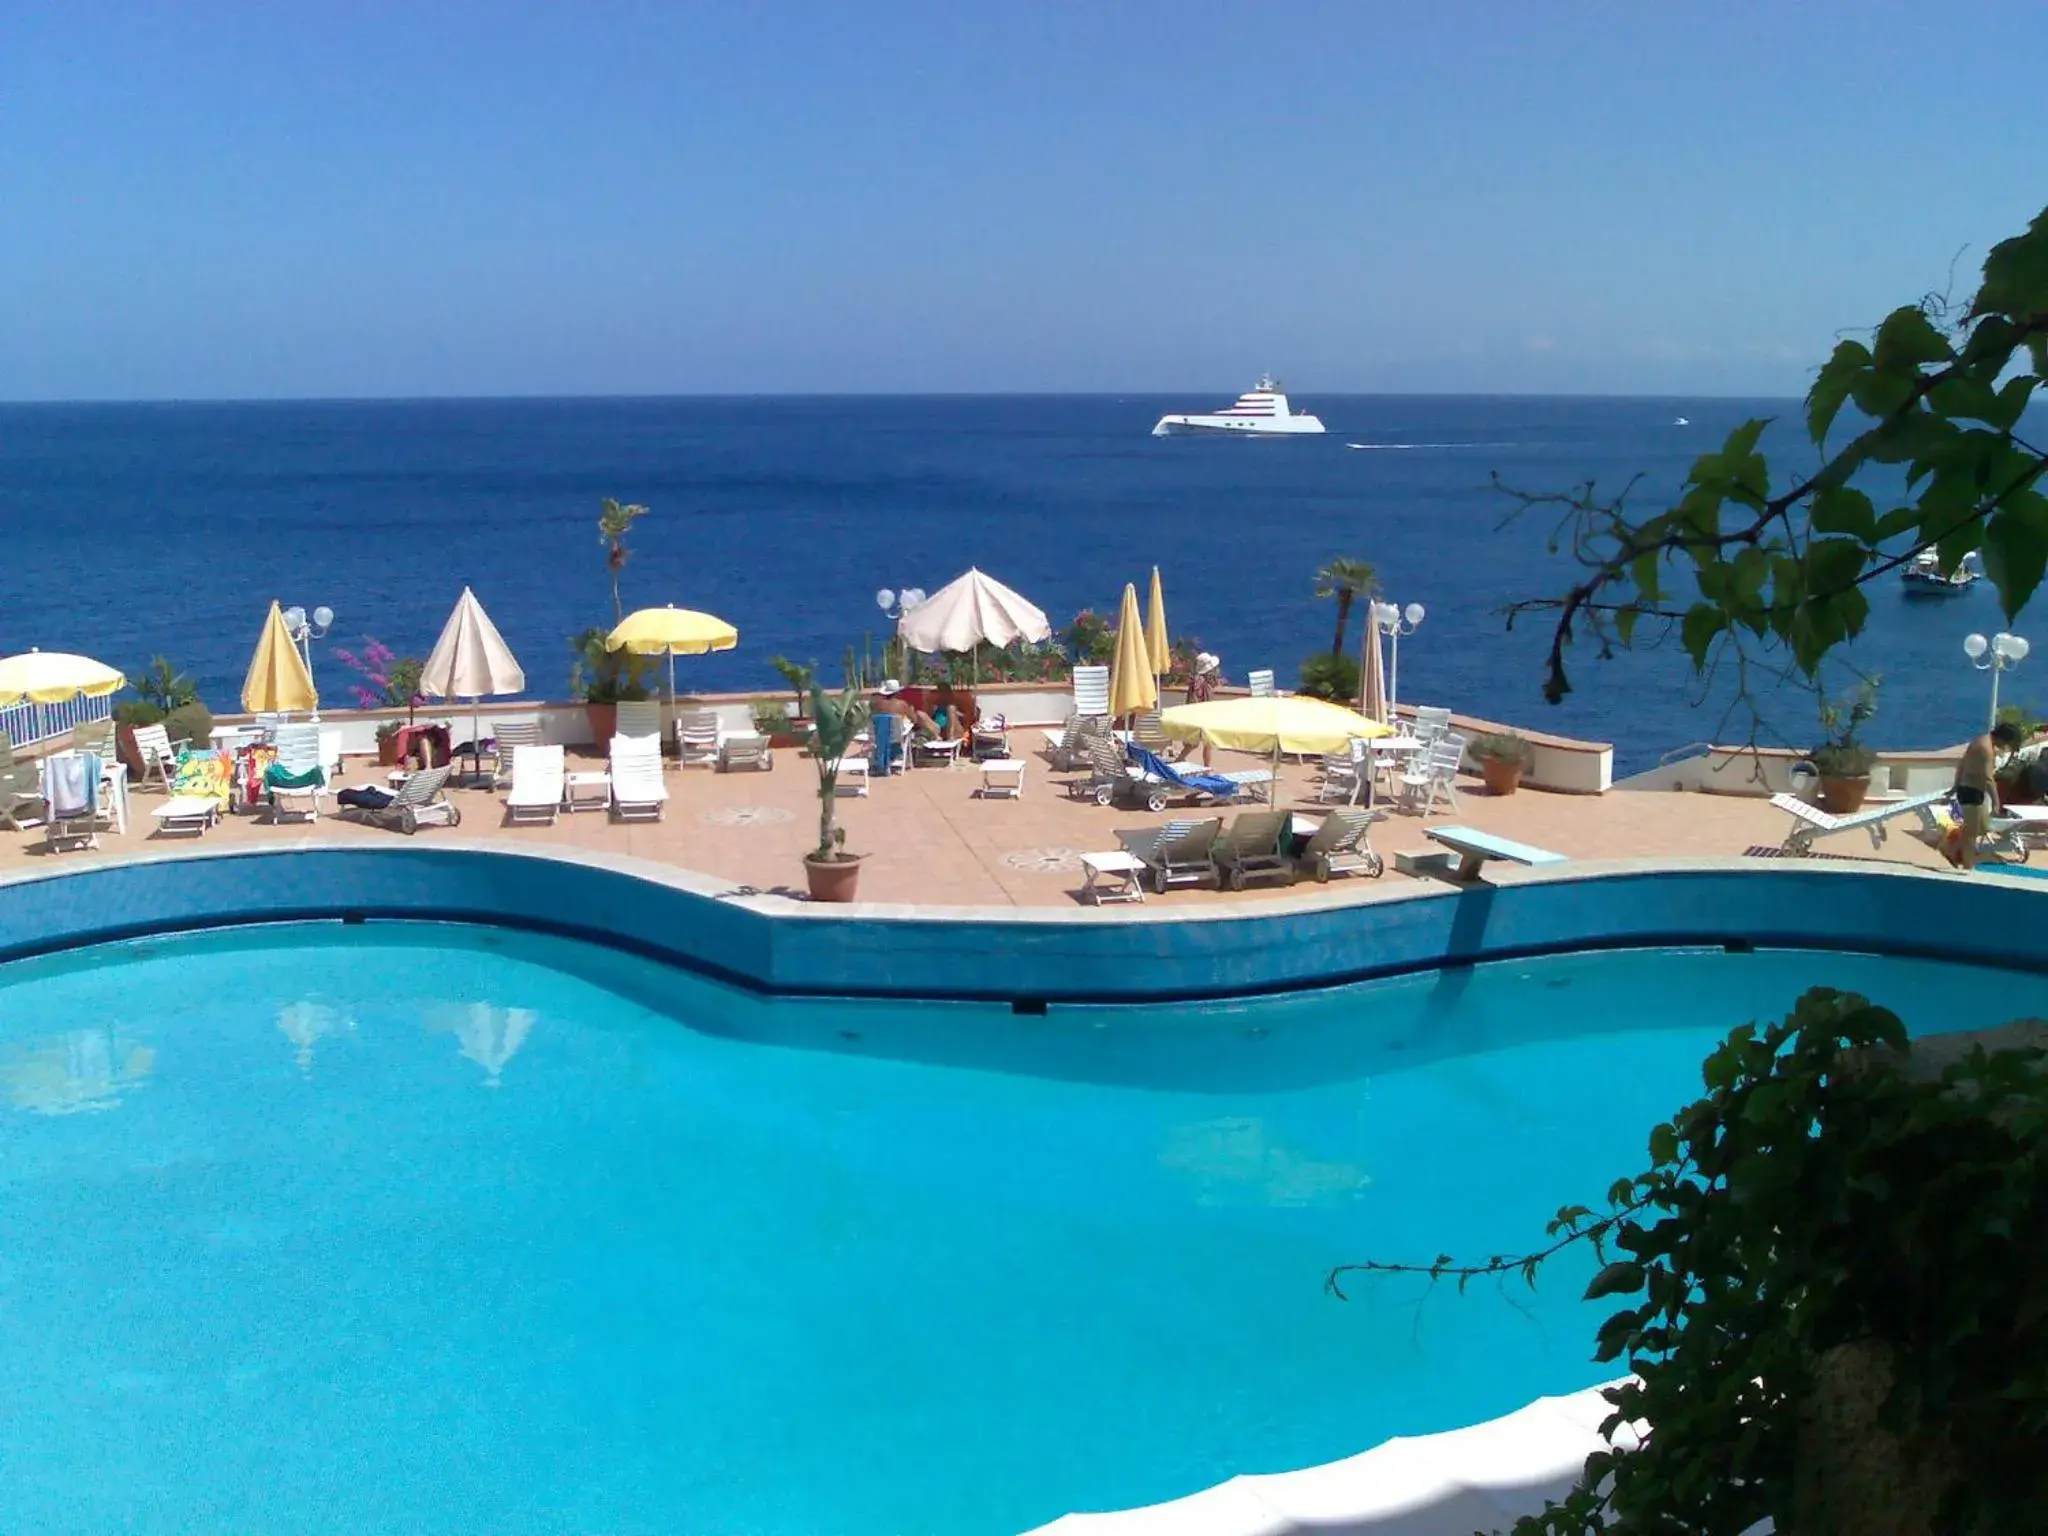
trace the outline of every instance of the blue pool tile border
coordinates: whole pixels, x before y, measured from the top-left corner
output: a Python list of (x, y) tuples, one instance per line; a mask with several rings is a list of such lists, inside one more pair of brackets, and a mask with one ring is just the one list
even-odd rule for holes
[(1899, 866), (1722, 860), (1574, 865), (1468, 889), (1416, 887), (1229, 905), (1153, 903), (1141, 909), (814, 907), (638, 860), (426, 843), (300, 845), (99, 862), (0, 880), (0, 963), (97, 942), (262, 922), (359, 919), (456, 921), (551, 933), (632, 951), (766, 995), (973, 999), (1015, 1003), (1148, 1002), (1269, 994), (1483, 961), (1609, 947), (1716, 945), (1852, 950), (2048, 971), (2041, 887), (1996, 876), (1966, 878)]

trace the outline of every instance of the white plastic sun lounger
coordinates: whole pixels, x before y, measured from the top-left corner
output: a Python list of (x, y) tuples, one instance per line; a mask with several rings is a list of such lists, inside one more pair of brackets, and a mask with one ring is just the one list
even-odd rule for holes
[(538, 823), (553, 824), (563, 804), (565, 778), (565, 754), (562, 746), (532, 743), (518, 746), (512, 756), (511, 786), (506, 801), (507, 819), (514, 824)]
[(1475, 880), (1484, 864), (1495, 859), (1534, 867), (1549, 866), (1568, 862), (1565, 855), (1519, 843), (1474, 829), (1457, 826), (1441, 826), (1424, 829), (1426, 836), (1459, 856), (1459, 862), (1451, 877), (1464, 883)]
[(610, 746), (611, 811), (620, 820), (636, 819), (659, 820), (667, 797), (658, 736), (623, 737), (615, 735)]
[(1885, 823), (1901, 815), (1913, 815), (1946, 801), (1950, 792), (1944, 791), (1870, 805), (1853, 814), (1836, 816), (1790, 793), (1773, 794), (1771, 804), (1794, 818), (1780, 850), (1787, 856), (1802, 856), (1810, 852), (1817, 838), (1858, 830), (1869, 832), (1873, 849), (1882, 846), (1887, 834)]

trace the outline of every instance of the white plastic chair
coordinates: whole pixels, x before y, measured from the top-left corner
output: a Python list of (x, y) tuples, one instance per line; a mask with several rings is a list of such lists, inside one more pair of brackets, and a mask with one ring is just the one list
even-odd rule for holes
[(1250, 694), (1255, 697), (1271, 697), (1275, 695), (1275, 675), (1273, 669), (1262, 669), (1249, 672), (1247, 681)]
[(297, 774), (320, 770), (324, 782), (300, 788), (269, 788), (273, 825), (290, 816), (302, 816), (310, 820), (318, 818), (323, 810), (325, 766), (322, 762), (320, 727), (316, 724), (279, 724), (273, 731), (278, 767), (286, 773)]
[(146, 785), (153, 773), (168, 795), (176, 768), (179, 751), (192, 745), (189, 740), (171, 742), (164, 724), (136, 726), (133, 733), (142, 768), (138, 785)]
[(1433, 813), (1438, 795), (1442, 794), (1454, 811), (1459, 805), (1455, 781), (1463, 760), (1467, 739), (1459, 733), (1447, 732), (1436, 739), (1425, 752), (1417, 754), (1402, 776), (1404, 799), (1411, 807), (1419, 803), (1421, 815), (1426, 818)]
[(715, 765), (718, 757), (721, 737), (716, 711), (706, 708), (699, 708), (679, 713), (675, 727), (680, 761), (685, 765), (700, 763)]

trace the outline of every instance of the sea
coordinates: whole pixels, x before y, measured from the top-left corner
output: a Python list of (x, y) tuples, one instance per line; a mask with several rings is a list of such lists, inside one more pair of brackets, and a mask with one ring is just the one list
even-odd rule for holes
[[(530, 399), (0, 406), (0, 655), (33, 647), (84, 652), (132, 672), (160, 654), (194, 677), (211, 707), (231, 711), (269, 600), (334, 610), (334, 627), (312, 650), (322, 696), (343, 705), (355, 679), (334, 653), (377, 639), (400, 654), (425, 655), (465, 584), (473, 588), (524, 665), (531, 695), (567, 697), (571, 634), (612, 620), (612, 597), (596, 520), (604, 496), (646, 505), (621, 582), (626, 608), (669, 603), (716, 612), (739, 628), (737, 651), (678, 661), (680, 687), (722, 690), (776, 685), (771, 656), (819, 662), (830, 679), (844, 655), (890, 633), (876, 594), (912, 586), (932, 591), (974, 565), (1027, 595), (1062, 629), (1084, 607), (1114, 614), (1124, 588), (1161, 569), (1171, 630), (1219, 654), (1228, 680), (1270, 666), (1286, 685), (1304, 658), (1332, 644), (1336, 607), (1315, 597), (1315, 571), (1336, 555), (1371, 561), (1392, 601), (1427, 611), (1398, 649), (1398, 696), (1546, 731), (1614, 742), (1621, 774), (1705, 738), (1806, 746), (1817, 736), (1812, 693), (1753, 675), (1762, 720), (1730, 711), (1732, 678), (1696, 679), (1673, 639), (1603, 658), (1586, 642), (1572, 650), (1572, 695), (1552, 706), (1540, 692), (1551, 624), (1540, 612), (1507, 624), (1507, 604), (1563, 594), (1578, 573), (1553, 513), (1524, 510), (1494, 482), (1543, 493), (1591, 483), (1648, 511), (1667, 504), (1694, 458), (1752, 415), (1775, 419), (1764, 445), (1786, 469), (1812, 465), (1795, 400), (1397, 396), (1299, 396), (1328, 426), (1326, 436), (1279, 440), (1152, 438), (1160, 414), (1215, 405), (1206, 391), (1175, 395)], [(1988, 582), (1957, 598), (1914, 602), (1888, 577), (1873, 589), (1870, 628), (1832, 681), (1881, 674), (1880, 709), (1867, 734), (1880, 746), (1939, 745), (1962, 739), (1984, 719), (1989, 683), (1964, 660), (1963, 635), (2001, 623)], [(2040, 698), (2024, 667), (2006, 682), (2008, 700)]]

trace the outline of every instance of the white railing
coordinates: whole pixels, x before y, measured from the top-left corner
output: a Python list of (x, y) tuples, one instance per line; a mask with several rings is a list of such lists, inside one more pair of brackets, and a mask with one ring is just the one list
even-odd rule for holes
[(64, 735), (79, 725), (107, 719), (111, 713), (113, 701), (111, 696), (95, 698), (82, 697), (56, 704), (23, 703), (0, 708), (0, 729), (18, 749)]

